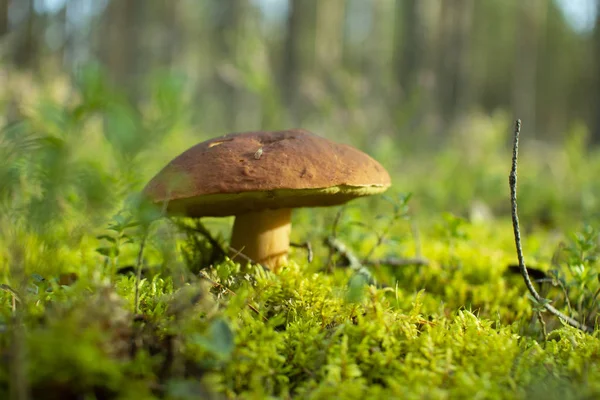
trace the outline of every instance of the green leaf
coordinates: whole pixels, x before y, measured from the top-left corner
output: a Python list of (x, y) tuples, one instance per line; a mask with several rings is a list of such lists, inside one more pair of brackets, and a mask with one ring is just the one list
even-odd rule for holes
[(102, 255), (108, 257), (115, 256), (119, 255), (119, 251), (118, 248), (112, 247), (98, 247), (95, 251)]
[(213, 321), (208, 330), (208, 335), (204, 336), (198, 335), (194, 336), (193, 342), (199, 345), (208, 351), (221, 358), (229, 358), (235, 347), (234, 334), (226, 321), (222, 319), (218, 319)]
[(125, 229), (139, 226), (141, 223), (138, 221), (132, 221), (127, 223), (122, 227)]
[(234, 335), (230, 327), (224, 319), (218, 319), (211, 324), (210, 330), (210, 334), (212, 339), (213, 345), (213, 350), (217, 351), (220, 354), (228, 356), (231, 354), (234, 348)]
[(41, 276), (42, 275), (36, 273), (32, 273), (31, 276), (32, 279), (37, 282), (41, 282), (45, 281), (45, 278)]
[(362, 301), (364, 297), (364, 291), (368, 281), (367, 277), (362, 274), (356, 274), (350, 278), (346, 295), (346, 301), (349, 303), (358, 303)]
[(99, 240), (106, 240), (112, 243), (116, 243), (116, 239), (108, 235), (104, 234), (103, 235), (99, 235), (95, 237)]

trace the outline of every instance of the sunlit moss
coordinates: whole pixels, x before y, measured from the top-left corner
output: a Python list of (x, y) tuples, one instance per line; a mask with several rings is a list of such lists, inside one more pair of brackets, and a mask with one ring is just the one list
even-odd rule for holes
[[(370, 144), (375, 156), (390, 168), (394, 184), (388, 202), (380, 198), (358, 200), (343, 208), (300, 210), (294, 217), (293, 242), (311, 241), (315, 259), (309, 264), (304, 249), (293, 249), (290, 263), (278, 274), (227, 259), (212, 258), (211, 247), (201, 236), (194, 242), (172, 222), (136, 223), (130, 196), (173, 156), (210, 135), (191, 128), (184, 87), (177, 77), (164, 77), (150, 85), (151, 95), (137, 109), (106, 83), (99, 70), (87, 69), (71, 98), (58, 86), (23, 104), (24, 116), (18, 124), (6, 127), (0, 140), (0, 211), (0, 398), (6, 398), (16, 357), (24, 357), (27, 382), (35, 399), (54, 392), (65, 397), (114, 398), (200, 398), (218, 394), (233, 398), (477, 398), (592, 398), (600, 395), (600, 341), (534, 311), (520, 276), (507, 267), (515, 262), (514, 241), (508, 216), (507, 181), (509, 154), (505, 141), (510, 122), (502, 113), (491, 116), (474, 115), (436, 156), (407, 150), (389, 137)], [(598, 232), (593, 228), (600, 163), (596, 153), (585, 151), (585, 130), (575, 126), (564, 147), (539, 147), (523, 142), (519, 196), (527, 264), (548, 275), (545, 291), (558, 307), (594, 324), (598, 286)], [(322, 239), (335, 234), (362, 261), (419, 256), (428, 260), (425, 265), (390, 266), (383, 263), (368, 267), (377, 282), (373, 285), (346, 265), (338, 253), (328, 266), (329, 250)], [(207, 225), (221, 243), (227, 239), (229, 220), (210, 220)], [(413, 192), (407, 210), (394, 219), (399, 193)], [(579, 226), (582, 216), (590, 217), (578, 236), (564, 234)], [(538, 317), (545, 321), (550, 334), (544, 337)], [(260, 80), (252, 89), (261, 92)]]

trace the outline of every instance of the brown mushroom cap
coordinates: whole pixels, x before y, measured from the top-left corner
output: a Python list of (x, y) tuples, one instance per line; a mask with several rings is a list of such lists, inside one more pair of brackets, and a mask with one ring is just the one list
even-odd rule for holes
[(174, 159), (147, 184), (143, 192), (157, 203), (168, 202), (167, 211), (171, 214), (181, 214), (193, 217), (216, 216), (225, 216), (268, 209), (327, 206), (342, 204), (354, 198), (384, 192), (390, 185), (390, 176), (379, 163), (364, 153), (347, 145), (335, 143), (305, 130), (297, 129), (284, 131), (264, 132), (251, 132), (226, 135), (197, 144)]

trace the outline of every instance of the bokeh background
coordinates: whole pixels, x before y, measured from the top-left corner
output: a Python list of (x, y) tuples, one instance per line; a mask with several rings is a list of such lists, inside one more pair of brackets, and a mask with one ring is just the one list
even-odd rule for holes
[(323, 131), (332, 119), (339, 119), (366, 135), (390, 134), (399, 137), (423, 134), (443, 135), (467, 114), (474, 111), (489, 113), (501, 108), (524, 119), (530, 132), (545, 140), (559, 138), (573, 122), (585, 122), (596, 141), (600, 139), (599, 69), (600, 45), (598, 2), (594, 0), (443, 0), (204, 0), (200, 1), (134, 0), (1, 0), (0, 5), (0, 34), (2, 39), (4, 64), (31, 73), (34, 80), (51, 79), (57, 74), (72, 78), (81, 66), (94, 61), (104, 66), (111, 81), (138, 102), (147, 95), (143, 77), (158, 69), (177, 72), (186, 78), (187, 89), (195, 108), (193, 117), (202, 129), (220, 131), (274, 128), (295, 124), (318, 125)]
[(504, 214), (508, 211), (506, 177), (509, 165), (512, 120), (523, 119), (524, 161), (522, 187), (524, 212), (550, 224), (554, 215), (566, 210), (589, 217), (597, 207), (593, 178), (600, 170), (593, 148), (600, 140), (600, 0), (203, 0), (0, 0), (0, 125), (12, 127), (27, 119), (29, 130), (62, 137), (69, 131), (69, 155), (84, 153), (99, 166), (97, 181), (112, 185), (106, 192), (119, 194), (140, 188), (165, 162), (197, 141), (234, 131), (302, 127), (331, 138), (356, 145), (379, 159), (392, 171), (397, 189), (418, 194), (412, 200), (416, 209), (448, 209), (465, 214)]
[[(0, 398), (32, 398), (58, 393), (56, 398), (141, 398), (151, 390), (171, 398), (209, 398), (204, 386), (232, 397), (300, 396), (384, 398), (395, 390), (400, 398), (471, 398), (473, 393), (530, 398), (598, 398), (598, 339), (564, 329), (550, 337), (545, 332), (561, 326), (526, 297), (522, 279), (510, 265), (516, 262), (508, 183), (514, 118), (523, 119), (519, 167), (519, 212), (526, 264), (544, 281), (538, 290), (556, 307), (591, 326), (597, 324), (600, 269), (600, 145), (600, 0), (0, 0)], [(294, 210), (292, 242), (313, 244), (314, 259), (302, 248), (292, 248), (290, 268), (275, 276), (223, 259), (233, 218), (149, 222), (160, 214), (143, 206), (136, 194), (169, 160), (200, 141), (235, 131), (284, 129), (297, 126), (366, 151), (388, 168), (394, 185), (383, 195), (352, 201), (345, 207)], [(366, 274), (388, 288), (364, 288)], [(406, 264), (405, 257), (424, 257), (427, 265)], [(200, 272), (210, 274), (215, 286), (198, 282)], [(262, 318), (241, 311), (250, 305)], [(348, 269), (350, 251), (359, 261)], [(8, 396), (7, 382), (17, 395)]]

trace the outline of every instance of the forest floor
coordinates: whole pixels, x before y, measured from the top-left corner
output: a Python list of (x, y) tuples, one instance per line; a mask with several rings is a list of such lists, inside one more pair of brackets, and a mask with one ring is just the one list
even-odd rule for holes
[[(48, 100), (33, 107), (20, 121), (6, 127), (0, 140), (1, 219), (0, 223), (0, 398), (29, 394), (35, 399), (333, 398), (399, 398), (403, 399), (488, 398), (595, 398), (600, 395), (600, 343), (597, 332), (586, 333), (562, 323), (529, 295), (518, 270), (510, 211), (509, 187), (511, 122), (503, 116), (473, 116), (461, 134), (449, 136), (443, 149), (429, 153), (407, 152), (390, 137), (379, 139), (369, 152), (391, 171), (393, 186), (385, 195), (356, 200), (343, 207), (294, 211), (292, 242), (311, 244), (311, 258), (304, 247), (292, 248), (289, 262), (277, 274), (223, 255), (232, 219), (175, 220), (159, 219), (146, 228), (148, 213), (131, 200), (147, 179), (180, 151), (201, 140), (167, 118), (135, 117), (128, 108), (101, 103), (98, 92), (83, 90), (81, 103), (65, 107)], [(575, 126), (564, 144), (548, 145), (522, 139), (519, 192), (524, 254), (537, 290), (557, 309), (595, 328), (600, 288), (598, 217), (600, 158), (597, 151), (587, 149), (585, 130)], [(96, 117), (99, 108), (105, 111), (103, 120)]]

